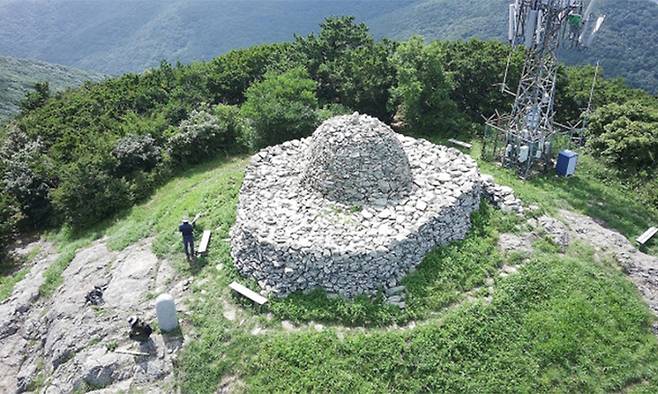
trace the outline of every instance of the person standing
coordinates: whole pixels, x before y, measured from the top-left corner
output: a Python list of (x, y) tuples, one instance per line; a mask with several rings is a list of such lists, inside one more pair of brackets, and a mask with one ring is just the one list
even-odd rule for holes
[(190, 223), (189, 219), (185, 217), (182, 219), (182, 223), (179, 226), (179, 231), (182, 233), (184, 249), (186, 256), (187, 260), (190, 261), (194, 258), (194, 224), (197, 218), (196, 218)]

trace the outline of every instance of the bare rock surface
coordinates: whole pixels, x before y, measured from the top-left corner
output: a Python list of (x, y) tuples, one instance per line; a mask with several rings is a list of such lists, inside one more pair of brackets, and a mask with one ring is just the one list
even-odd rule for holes
[(605, 228), (590, 217), (574, 212), (566, 210), (561, 210), (560, 215), (571, 232), (572, 236), (592, 245), (598, 251), (612, 254), (639, 290), (645, 301), (654, 313), (658, 316), (658, 258), (641, 252), (627, 239), (616, 231)]
[[(0, 306), (0, 393), (22, 392), (34, 388), (38, 376), (44, 385), (38, 389), (43, 393), (69, 393), (77, 390), (95, 388), (99, 392), (111, 392), (144, 390), (148, 392), (169, 392), (173, 384), (173, 360), (183, 341), (182, 337), (169, 337), (154, 333), (148, 342), (140, 343), (130, 341), (127, 336), (128, 326), (126, 318), (135, 314), (151, 324), (155, 322), (154, 305), (150, 294), (157, 289), (170, 291), (179, 299), (183, 298), (182, 286), (174, 287), (175, 275), (167, 262), (159, 260), (152, 254), (150, 240), (144, 240), (119, 252), (109, 251), (102, 239), (79, 251), (62, 274), (63, 283), (49, 299), (38, 298), (38, 290), (43, 281), (43, 273), (57, 257), (57, 253), (48, 253), (39, 258), (24, 280), (17, 284), (12, 296)], [(102, 306), (92, 306), (86, 303), (85, 296), (95, 285), (105, 288)], [(114, 348), (147, 354), (133, 355), (114, 352)]]

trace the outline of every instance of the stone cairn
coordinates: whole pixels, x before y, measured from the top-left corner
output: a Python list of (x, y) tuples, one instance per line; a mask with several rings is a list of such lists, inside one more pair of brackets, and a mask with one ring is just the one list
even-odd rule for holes
[(470, 216), (480, 205), (481, 179), (475, 161), (455, 149), (435, 145), (427, 141), (398, 135), (377, 119), (357, 113), (330, 119), (323, 123), (310, 138), (295, 140), (264, 149), (252, 157), (240, 192), (236, 222), (231, 231), (231, 253), (240, 272), (256, 279), (264, 293), (285, 296), (293, 292), (322, 288), (329, 294), (351, 298), (361, 294), (374, 295), (383, 290), (389, 301), (403, 307), (401, 279), (416, 267), (431, 249), (465, 237), (470, 225)]

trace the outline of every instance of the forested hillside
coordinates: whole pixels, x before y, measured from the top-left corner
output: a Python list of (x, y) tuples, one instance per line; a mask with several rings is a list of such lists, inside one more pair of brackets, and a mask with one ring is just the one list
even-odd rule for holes
[[(418, 33), (429, 39), (463, 39), (471, 37), (505, 39), (508, 0), (362, 0), (358, 1), (334, 0), (297, 1), (293, 0), (219, 1), (195, 0), (110, 0), (87, 2), (64, 0), (4, 0), (0, 5), (0, 54), (36, 58), (86, 69), (115, 74), (128, 71), (138, 71), (155, 66), (162, 60), (187, 62), (208, 59), (233, 49), (259, 44), (290, 40), (294, 33), (306, 34), (317, 29), (318, 23), (327, 16), (352, 15), (370, 26), (375, 38), (405, 39)], [(652, 0), (596, 0), (595, 9), (609, 17), (590, 51), (562, 54), (569, 64), (594, 63), (600, 59), (609, 76), (624, 76), (632, 86), (645, 88), (654, 94), (658, 91), (657, 63), (658, 21), (658, 4)]]
[(54, 92), (81, 85), (84, 81), (100, 81), (104, 76), (99, 73), (79, 70), (69, 67), (31, 60), (0, 56), (0, 124), (19, 112), (21, 102), (29, 91), (33, 91), (36, 83), (47, 82), (50, 89)]
[[(216, 156), (220, 152), (234, 154), (309, 135), (322, 120), (334, 114), (360, 111), (390, 122), (395, 117), (407, 133), (468, 138), (482, 131), (481, 116), (509, 107), (511, 103), (495, 86), (504, 73), (509, 48), (497, 41), (439, 42), (425, 43), (417, 36), (405, 42), (375, 41), (364, 24), (355, 24), (351, 18), (338, 18), (326, 20), (320, 33), (298, 38), (293, 42), (260, 46), (230, 52), (209, 62), (173, 66), (167, 63), (142, 74), (129, 74), (55, 95), (41, 89), (28, 96), (20, 116), (6, 127), (0, 149), (2, 188), (0, 207), (5, 238), (19, 226), (25, 227), (67, 224), (76, 229), (86, 228), (147, 197), (157, 186), (181, 170)], [(619, 80), (603, 80), (598, 84), (589, 136), (589, 150), (610, 168), (606, 176), (623, 182), (651, 205), (657, 205), (655, 167), (658, 156), (658, 104), (655, 98), (627, 87)], [(576, 122), (587, 103), (593, 72), (592, 66), (561, 71), (557, 103), (558, 118), (564, 122)], [(510, 81), (518, 80), (523, 57), (520, 51), (512, 57)]]

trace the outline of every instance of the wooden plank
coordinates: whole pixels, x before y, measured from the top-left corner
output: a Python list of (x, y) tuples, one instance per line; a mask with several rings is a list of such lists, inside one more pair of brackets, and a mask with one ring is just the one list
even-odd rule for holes
[(472, 144), (471, 144), (454, 139), (449, 139), (448, 141), (453, 144), (456, 145), (463, 147), (467, 149), (472, 149)]
[(232, 282), (229, 286), (230, 288), (248, 298), (260, 305), (265, 304), (268, 300), (266, 298), (255, 292), (236, 282)]
[(652, 237), (658, 233), (658, 228), (654, 227), (649, 228), (649, 229), (636, 239), (639, 244), (642, 245), (646, 244)]
[(205, 254), (207, 251), (211, 235), (211, 231), (206, 229), (203, 233), (201, 241), (199, 246), (198, 253), (201, 254)]

